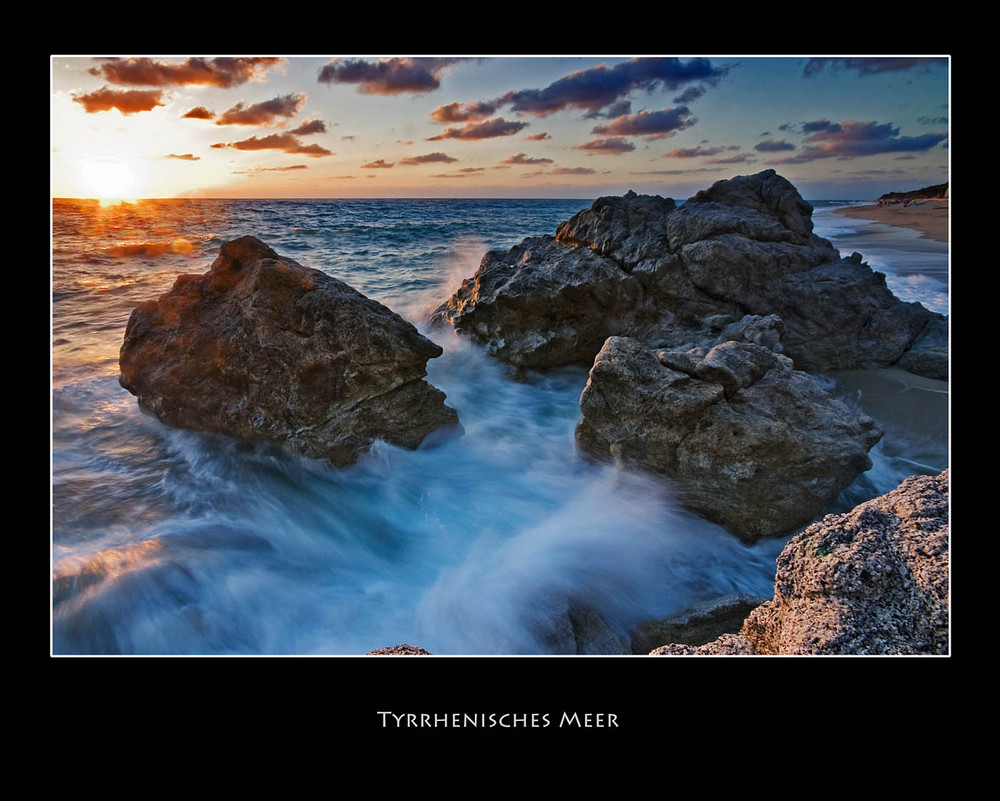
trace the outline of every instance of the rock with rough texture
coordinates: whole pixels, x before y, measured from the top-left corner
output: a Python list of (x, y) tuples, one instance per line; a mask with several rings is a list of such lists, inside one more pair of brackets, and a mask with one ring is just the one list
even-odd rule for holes
[(366, 655), (434, 655), (422, 648), (403, 643), (398, 645), (367, 652)]
[(342, 465), (353, 463), (376, 439), (413, 449), (438, 429), (458, 430), (457, 412), (445, 405), (445, 394), (424, 381), (427, 360), (439, 356), (443, 351), (398, 315), (335, 278), (282, 257), (256, 238), (245, 236), (226, 243), (206, 274), (180, 276), (168, 294), (135, 308), (129, 320), (120, 354), (120, 384), (138, 397), (140, 406), (170, 426), (282, 443), (304, 455)]
[(522, 367), (543, 368), (572, 364), (588, 365), (610, 331), (616, 328), (616, 319), (629, 317), (640, 303), (642, 291), (639, 281), (624, 273), (614, 261), (591, 250), (564, 245), (550, 236), (528, 238), (508, 252), (492, 251), (486, 254), (475, 277), (466, 281), (447, 303), (435, 312), (431, 324), (448, 321), (459, 331), (486, 342), (489, 352), (502, 360)]
[(949, 651), (949, 470), (935, 476), (910, 476), (893, 491), (860, 505), (849, 513), (824, 517), (790, 540), (778, 558), (774, 598), (752, 610), (737, 635), (728, 635), (704, 646), (672, 644), (655, 649), (654, 654), (872, 655), (947, 655)]
[[(711, 187), (695, 194), (688, 202), (685, 213), (696, 209), (696, 219), (713, 220), (712, 226), (717, 232), (740, 231), (752, 238), (764, 241), (784, 241), (822, 246), (824, 241), (814, 238), (811, 216), (814, 207), (803, 199), (791, 184), (772, 169), (754, 175), (740, 176), (717, 182)], [(677, 241), (678, 217), (670, 221), (674, 229), (675, 244), (681, 244)], [(689, 241), (708, 238), (705, 234), (695, 237), (688, 237)], [(702, 214), (706, 207), (711, 207), (712, 215)]]
[(811, 520), (860, 474), (872, 466), (867, 453), (883, 433), (869, 416), (854, 413), (822, 389), (809, 375), (793, 369), (790, 359), (754, 343), (726, 341), (710, 349), (696, 348), (686, 351), (656, 351), (631, 338), (610, 337), (596, 358), (580, 400), (581, 417), (575, 434), (581, 450), (601, 459), (612, 459), (625, 466), (671, 477), (681, 490), (680, 500), (692, 510), (720, 524), (745, 541), (787, 533)]
[(685, 644), (673, 643), (651, 650), (649, 655), (665, 655), (669, 656), (682, 655), (746, 656), (756, 655), (753, 645), (744, 637), (740, 634), (722, 634), (718, 639), (700, 646)]
[(556, 239), (563, 244), (588, 248), (608, 257), (623, 267), (626, 272), (632, 272), (636, 266), (650, 259), (658, 259), (671, 250), (666, 222), (676, 207), (675, 201), (657, 196), (640, 196), (632, 191), (621, 197), (606, 197), (597, 199), (589, 209), (582, 211), (557, 228)]
[(629, 336), (657, 346), (679, 346), (721, 315), (735, 321), (748, 316), (780, 318), (784, 331), (784, 351), (800, 369), (817, 372), (897, 365), (938, 380), (947, 376), (947, 319), (916, 304), (901, 303), (887, 288), (883, 274), (873, 272), (857, 253), (845, 258), (826, 240), (812, 233), (812, 206), (803, 200), (793, 185), (771, 169), (757, 174), (721, 181), (677, 207), (673, 200), (630, 193), (618, 198), (601, 198), (557, 228), (556, 236), (531, 238), (507, 252), (487, 253), (477, 273), (433, 313), (433, 323), (446, 323), (484, 343), (495, 356), (518, 367), (537, 368), (589, 363), (607, 336)]

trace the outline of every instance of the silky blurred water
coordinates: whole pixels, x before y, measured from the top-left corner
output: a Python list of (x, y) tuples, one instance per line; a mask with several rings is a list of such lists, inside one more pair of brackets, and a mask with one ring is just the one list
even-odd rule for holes
[[(584, 461), (572, 440), (586, 370), (570, 369), (518, 379), (463, 338), (424, 326), (428, 312), (475, 270), (484, 252), (548, 232), (590, 203), (578, 200), (171, 200), (105, 207), (89, 201), (54, 201), (52, 253), (52, 648), (53, 654), (354, 655), (407, 641), (437, 654), (539, 654), (573, 652), (561, 621), (570, 600), (595, 610), (622, 636), (641, 621), (678, 612), (698, 601), (734, 592), (771, 596), (778, 539), (747, 547), (725, 532), (680, 510), (666, 485)], [(445, 391), (465, 427), (464, 437), (412, 452), (378, 443), (357, 465), (340, 470), (269, 447), (169, 428), (139, 411), (134, 398), (117, 383), (117, 354), (131, 308), (168, 290), (178, 275), (207, 271), (222, 241), (252, 233), (283, 255), (336, 276), (403, 315), (444, 348), (444, 355), (428, 364), (428, 381)], [(937, 432), (918, 454), (912, 444), (924, 429), (904, 422), (873, 454), (876, 466), (843, 497), (844, 504), (885, 491), (912, 471), (944, 468), (948, 449)], [(947, 250), (916, 270), (928, 253), (903, 235), (894, 244), (881, 239), (878, 270), (899, 272), (900, 288), (934, 308), (947, 307)], [(863, 250), (863, 226), (845, 225), (817, 203), (816, 229), (844, 251)], [(828, 377), (830, 389), (864, 407), (864, 394), (848, 380)]]

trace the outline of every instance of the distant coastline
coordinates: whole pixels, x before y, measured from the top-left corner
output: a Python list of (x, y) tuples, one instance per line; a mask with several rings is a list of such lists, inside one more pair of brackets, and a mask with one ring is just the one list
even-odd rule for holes
[(919, 231), (928, 238), (945, 243), (949, 242), (949, 201), (946, 197), (925, 200), (907, 205), (869, 205), (836, 209), (837, 213), (856, 219), (863, 219), (893, 226), (911, 228)]

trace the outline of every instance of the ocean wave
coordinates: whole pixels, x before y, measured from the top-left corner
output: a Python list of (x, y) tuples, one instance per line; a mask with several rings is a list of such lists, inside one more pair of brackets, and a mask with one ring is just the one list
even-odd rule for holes
[[(487, 250), (510, 248), (525, 237), (549, 233), (589, 202), (577, 200), (530, 201), (199, 201), (107, 209), (83, 203), (54, 203), (52, 460), (53, 648), (55, 653), (288, 654), (360, 654), (381, 646), (410, 641), (437, 653), (559, 650), (547, 634), (569, 597), (587, 603), (620, 631), (642, 617), (675, 612), (696, 598), (738, 591), (769, 594), (780, 540), (747, 547), (716, 527), (683, 514), (668, 484), (638, 479), (580, 458), (573, 436), (586, 369), (514, 376), (480, 347), (448, 330), (426, 330), (429, 313), (475, 271)], [(427, 364), (427, 380), (444, 391), (466, 428), (462, 438), (409, 452), (378, 441), (356, 465), (340, 470), (290, 454), (281, 447), (168, 428), (139, 410), (136, 400), (117, 382), (117, 355), (132, 307), (165, 292), (179, 274), (207, 270), (221, 243), (241, 234), (254, 234), (281, 253), (346, 281), (411, 320), (445, 351)], [(924, 462), (915, 438), (893, 451), (891, 437), (876, 455), (876, 481), (883, 482), (907, 460)], [(915, 294), (935, 295), (930, 278), (909, 283)], [(192, 247), (171, 249), (181, 237)]]

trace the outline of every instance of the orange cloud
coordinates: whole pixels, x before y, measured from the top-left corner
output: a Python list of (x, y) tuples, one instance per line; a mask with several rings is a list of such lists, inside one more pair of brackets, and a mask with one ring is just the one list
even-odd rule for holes
[(215, 113), (203, 106), (199, 106), (193, 108), (183, 115), (182, 118), (187, 119), (214, 119)]
[(113, 108), (117, 109), (124, 114), (129, 114), (151, 110), (155, 107), (165, 105), (161, 102), (162, 90), (115, 90), (107, 87), (103, 87), (91, 93), (73, 96), (73, 100), (81, 104), (87, 113), (92, 113), (109, 110)]
[(199, 58), (187, 58), (180, 64), (169, 64), (142, 57), (123, 59), (101, 59), (102, 64), (90, 70), (91, 74), (101, 76), (110, 83), (147, 86), (207, 85), (226, 88), (244, 83), (249, 80), (260, 80), (267, 69), (282, 62), (282, 58), (260, 57), (227, 57), (211, 59)]
[(253, 169), (233, 171), (232, 174), (241, 175), (254, 175), (261, 172), (276, 171), (281, 172), (308, 169), (307, 165), (298, 164), (294, 165), (279, 167), (261, 167)]
[(465, 104), (453, 102), (436, 108), (429, 114), (430, 118), (438, 122), (447, 123), (457, 122), (478, 121), (488, 118), (497, 111), (496, 103), (478, 102)]
[(259, 138), (255, 136), (230, 144), (216, 144), (211, 147), (231, 147), (238, 150), (251, 151), (274, 149), (293, 154), (302, 154), (313, 157), (332, 155), (330, 151), (318, 145), (303, 145), (294, 135), (287, 133), (278, 133)]

